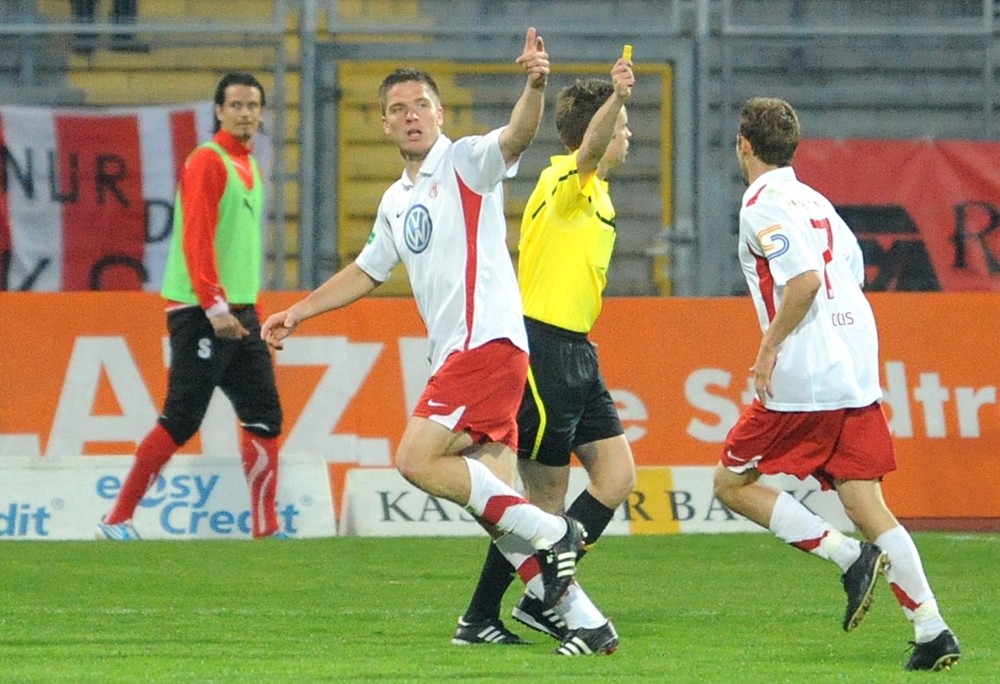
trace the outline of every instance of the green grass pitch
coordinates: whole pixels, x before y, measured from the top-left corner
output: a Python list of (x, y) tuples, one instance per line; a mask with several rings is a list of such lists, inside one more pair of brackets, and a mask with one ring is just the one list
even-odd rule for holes
[[(615, 622), (623, 643), (612, 657), (563, 658), (551, 655), (555, 642), (508, 619), (507, 625), (533, 642), (529, 647), (451, 646), (450, 636), (472, 590), (485, 549), (485, 538), (342, 538), (282, 541), (96, 542), (11, 542), (0, 545), (0, 682), (376, 682), (734, 682), (741, 684), (784, 682), (986, 682), (1000, 682), (1000, 562), (1000, 534), (915, 533), (915, 539), (944, 615), (963, 642), (964, 658), (951, 672), (903, 673), (912, 631), (883, 578), (871, 612), (855, 633), (841, 632), (844, 603), (837, 567), (789, 548), (767, 534), (612, 537), (603, 539), (581, 564), (579, 578), (593, 599)], [(514, 587), (505, 599), (506, 615), (518, 596)]]

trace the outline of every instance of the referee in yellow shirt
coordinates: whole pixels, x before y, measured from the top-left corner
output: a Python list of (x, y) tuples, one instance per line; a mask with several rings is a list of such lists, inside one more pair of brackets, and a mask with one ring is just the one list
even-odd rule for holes
[[(635, 485), (634, 461), (617, 410), (599, 369), (595, 347), (587, 338), (602, 308), (602, 294), (615, 240), (615, 211), (608, 189), (607, 175), (625, 161), (631, 136), (626, 108), (635, 81), (629, 51), (611, 69), (611, 79), (583, 79), (559, 92), (556, 108), (556, 128), (568, 154), (551, 157), (551, 165), (543, 171), (524, 211), (519, 248), (519, 279), (530, 349), (529, 377), (518, 418), (519, 434), (519, 469), (529, 500), (548, 512), (562, 512), (567, 491), (571, 453), (575, 453), (591, 481), (566, 512), (585, 526), (587, 546), (594, 544)], [(504, 627), (499, 617), (502, 596), (513, 580), (513, 568), (491, 543), (475, 594), (456, 631), (454, 643), (525, 643)], [(562, 603), (544, 611), (540, 601), (527, 592), (515, 607), (513, 617), (528, 626), (564, 642), (568, 636), (561, 612), (570, 608)]]

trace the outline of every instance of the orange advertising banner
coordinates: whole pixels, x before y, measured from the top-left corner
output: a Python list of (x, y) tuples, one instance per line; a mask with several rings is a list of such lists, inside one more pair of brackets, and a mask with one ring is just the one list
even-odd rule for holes
[[(148, 292), (106, 293), (0, 293), (4, 324), (0, 329), (0, 457), (31, 457), (43, 460), (82, 456), (129, 455), (154, 422), (166, 391), (166, 328), (161, 298)], [(1000, 295), (989, 293), (871, 294), (881, 332), (882, 385), (900, 467), (885, 480), (886, 495), (896, 515), (907, 518), (1000, 518), (1000, 405), (997, 398), (1000, 358), (991, 350), (1000, 326)], [(593, 337), (639, 465), (713, 465), (718, 459), (723, 439), (749, 397), (749, 371), (761, 335), (749, 299), (625, 298), (608, 300)], [(304, 323), (274, 360), (285, 413), (283, 449), (288, 454), (320, 456), (335, 467), (388, 466), (410, 411), (428, 376), (425, 332), (412, 299), (372, 299)], [(231, 410), (222, 398), (210, 408), (203, 430), (183, 448), (183, 453), (213, 455), (236, 454), (236, 431)], [(299, 293), (267, 293), (262, 300), (262, 311), (277, 311), (301, 297)]]

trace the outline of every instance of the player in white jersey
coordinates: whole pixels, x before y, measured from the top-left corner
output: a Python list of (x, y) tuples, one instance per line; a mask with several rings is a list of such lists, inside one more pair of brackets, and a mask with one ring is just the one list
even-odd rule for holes
[[(527, 374), (527, 343), (518, 288), (505, 240), (502, 181), (515, 173), (520, 156), (533, 140), (541, 120), (549, 63), (542, 39), (530, 27), (518, 63), (526, 69), (527, 82), (506, 126), (487, 134), (452, 141), (442, 134), (443, 111), (437, 86), (428, 72), (412, 68), (397, 69), (385, 78), (379, 88), (383, 130), (397, 146), (404, 161), (403, 175), (384, 193), (369, 241), (358, 258), (287, 310), (270, 316), (262, 328), (262, 337), (277, 349), (301, 321), (354, 302), (386, 280), (399, 260), (404, 263), (430, 339), (432, 375), (407, 424), (396, 452), (396, 466), (407, 480), (425, 492), (463, 505), (490, 534), (532, 592), (550, 607), (560, 600), (570, 601), (591, 621), (599, 612), (573, 580), (577, 552), (582, 546), (584, 530), (577, 520), (544, 512), (513, 490), (517, 441), (516, 417)], [(488, 639), (518, 639), (499, 624), (488, 626)]]
[(450, 353), (478, 347), (491, 340), (507, 338), (519, 349), (528, 350), (516, 278), (506, 245), (507, 226), (503, 211), (503, 180), (516, 174), (517, 159), (509, 167), (498, 143), (503, 127), (482, 136), (467, 137), (453, 142), (442, 133), (430, 149), (414, 179), (406, 171), (385, 193), (379, 207), (372, 236), (355, 263), (376, 281), (385, 282), (400, 259), (404, 263), (418, 307), (430, 334), (432, 368), (436, 371)]
[[(741, 174), (748, 185), (740, 210), (739, 258), (758, 313), (763, 336), (752, 370), (756, 395), (727, 436), (720, 465), (715, 470), (715, 494), (726, 506), (760, 524), (789, 545), (840, 565), (847, 602), (843, 630), (852, 631), (868, 611), (878, 575), (885, 573), (897, 600), (916, 631), (906, 670), (937, 670), (949, 667), (961, 657), (959, 643), (940, 614), (913, 541), (888, 508), (881, 493), (881, 479), (895, 468), (894, 448), (880, 402), (877, 332), (872, 311), (863, 293), (863, 260), (857, 240), (826, 198), (797, 179), (790, 163), (800, 136), (798, 116), (788, 102), (772, 98), (752, 98), (742, 108), (736, 151)], [(824, 489), (835, 488), (848, 516), (869, 541), (862, 542), (838, 531), (791, 496), (758, 483), (759, 475), (779, 473), (815, 477)]]
[[(801, 273), (814, 272), (821, 276), (819, 296), (814, 297), (806, 320), (785, 339), (771, 374), (772, 393), (767, 399), (767, 407), (776, 411), (813, 411), (868, 406), (882, 398), (878, 374), (877, 332), (872, 310), (860, 287), (864, 277), (861, 251), (858, 241), (827, 199), (797, 179), (790, 165), (767, 172), (746, 191), (740, 215), (739, 259), (753, 298), (762, 329), (766, 329), (781, 306), (784, 285)], [(809, 383), (799, 382), (803, 377), (809, 377)]]

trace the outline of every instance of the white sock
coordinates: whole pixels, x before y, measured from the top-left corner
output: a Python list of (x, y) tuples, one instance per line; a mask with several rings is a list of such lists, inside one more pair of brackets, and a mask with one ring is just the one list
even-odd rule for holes
[(535, 557), (535, 550), (529, 541), (509, 533), (505, 533), (493, 541), (497, 548), (516, 570), (518, 575), (525, 584), (528, 591), (537, 598), (542, 598), (544, 594), (544, 586), (540, 571), (533, 572), (526, 578), (526, 568), (521, 567)]
[(786, 492), (780, 492), (776, 501), (769, 525), (769, 530), (780, 539), (793, 546), (821, 558), (833, 561), (845, 572), (860, 556), (860, 542), (854, 538), (846, 536), (810, 511), (802, 504)]
[(861, 551), (861, 542), (855, 538), (850, 537), (831, 527), (821, 540), (820, 545), (815, 555), (832, 560), (845, 572), (859, 559)]
[(554, 608), (563, 618), (566, 622), (568, 629), (585, 628), (595, 628), (603, 625), (608, 620), (593, 603), (575, 580), (569, 584), (567, 591)]
[[(510, 534), (505, 534), (493, 541), (498, 549), (517, 571), (518, 575), (524, 582), (529, 593), (540, 600), (544, 595), (544, 585), (537, 564), (532, 564), (535, 554), (534, 548), (525, 540)], [(553, 608), (557, 612), (564, 618), (568, 629), (582, 628), (594, 628), (603, 625), (607, 620), (574, 579), (567, 589), (566, 593)]]
[(886, 575), (892, 589), (907, 618), (914, 623), (915, 641), (921, 643), (932, 640), (943, 630), (947, 629), (947, 625), (941, 616), (935, 599), (924, 572), (919, 554), (908, 532), (900, 525), (882, 534), (875, 540), (876, 544), (888, 554), (889, 564)]
[(565, 520), (560, 516), (552, 515), (529, 503), (514, 490), (494, 475), (485, 465), (474, 459), (463, 457), (470, 472), (471, 484), (470, 498), (466, 508), (471, 514), (493, 525), (499, 530), (530, 541), (536, 549), (545, 548), (564, 536), (567, 529)]

